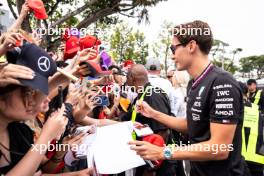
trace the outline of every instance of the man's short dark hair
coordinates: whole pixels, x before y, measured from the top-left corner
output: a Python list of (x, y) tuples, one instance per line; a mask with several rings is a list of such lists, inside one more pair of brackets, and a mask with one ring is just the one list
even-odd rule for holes
[(254, 84), (258, 84), (257, 83), (255, 79), (250, 79), (247, 81), (247, 85), (250, 85), (254, 83)]
[(208, 55), (212, 47), (213, 43), (213, 37), (210, 26), (206, 23), (202, 21), (197, 20), (192, 22), (191, 22), (175, 26), (174, 29), (173, 34), (175, 38), (176, 36), (178, 40), (185, 46), (192, 40), (196, 41), (200, 49), (203, 53)]

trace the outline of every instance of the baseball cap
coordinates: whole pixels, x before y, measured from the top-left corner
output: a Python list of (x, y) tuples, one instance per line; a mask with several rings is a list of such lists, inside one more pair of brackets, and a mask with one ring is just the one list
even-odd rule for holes
[(35, 72), (35, 76), (32, 80), (20, 79), (20, 81), (22, 85), (30, 87), (35, 90), (38, 90), (42, 92), (47, 95), (49, 91), (48, 86), (48, 78), (56, 73), (57, 69), (57, 67), (55, 61), (50, 57), (48, 53), (41, 48), (34, 44), (26, 44), (21, 47), (21, 51), (16, 60), (16, 64), (25, 66), (31, 69)]
[(62, 38), (65, 42), (66, 41), (72, 36), (76, 36), (75, 37), (79, 38), (81, 34), (80, 35), (80, 31), (76, 28), (67, 28), (64, 32), (63, 36), (62, 34)]
[(131, 66), (135, 64), (133, 60), (128, 59), (128, 60), (123, 61), (123, 68), (129, 70), (127, 69), (131, 68)]
[(47, 19), (48, 17), (48, 15), (47, 14), (43, 3), (42, 0), (28, 0), (28, 6), (33, 10), (34, 14), (34, 16), (38, 19)]
[(80, 45), (81, 49), (90, 48), (95, 47), (93, 46), (97, 46), (101, 44), (101, 41), (97, 38), (96, 37), (91, 35), (88, 35), (80, 39)]
[(74, 57), (76, 55), (80, 48), (79, 45), (79, 39), (75, 36), (70, 36), (66, 42), (65, 46), (64, 55), (64, 60), (70, 59)]
[(87, 69), (91, 72), (87, 75), (82, 75), (85, 76), (89, 76), (94, 78), (95, 77), (100, 77), (104, 76), (109, 75), (113, 72), (111, 71), (103, 71), (100, 66), (100, 65), (95, 62), (88, 60), (89, 61), (84, 61), (79, 64), (80, 66), (85, 65), (87, 65)]
[(161, 70), (161, 64), (159, 60), (154, 58), (149, 58), (151, 59), (148, 59), (145, 66), (147, 70), (153, 71), (160, 70)]
[(150, 143), (158, 146), (163, 147), (165, 143), (164, 140), (160, 135), (156, 134), (150, 134), (152, 135), (145, 136), (141, 139), (144, 141), (146, 141)]
[(80, 38), (80, 46), (81, 50), (88, 48), (94, 48), (92, 49), (96, 50), (96, 56), (92, 57), (91, 57), (87, 60), (92, 60), (96, 59), (98, 54), (99, 54), (99, 47), (97, 46), (101, 45), (101, 39), (100, 41), (97, 37), (90, 35), (88, 35), (82, 38)]
[[(162, 147), (164, 146), (165, 142), (163, 138), (161, 138), (163, 137), (157, 134), (150, 134), (152, 135), (144, 136), (142, 139), (142, 140), (150, 143), (157, 146)], [(164, 162), (162, 160), (158, 160), (157, 162), (156, 160), (155, 166), (156, 168), (160, 166), (162, 166), (160, 165)]]

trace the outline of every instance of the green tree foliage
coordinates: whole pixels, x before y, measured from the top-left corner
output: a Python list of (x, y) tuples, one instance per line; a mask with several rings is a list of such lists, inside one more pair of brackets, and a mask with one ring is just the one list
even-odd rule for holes
[(145, 41), (145, 37), (143, 33), (138, 31), (134, 32), (133, 33), (133, 28), (129, 27), (127, 23), (121, 23), (120, 25), (116, 26), (112, 35), (111, 34), (110, 42), (112, 54), (116, 61), (121, 62), (128, 59), (134, 60), (136, 63), (145, 64), (146, 62), (146, 58), (148, 55), (148, 45)]
[[(137, 18), (139, 22), (143, 21), (148, 22), (148, 8), (156, 5), (160, 2), (168, 0), (43, 0), (49, 19), (41, 21), (35, 20), (32, 14), (26, 18), (22, 25), (23, 29), (30, 32), (35, 28), (40, 26), (44, 26), (45, 28), (52, 27), (77, 27), (78, 29), (87, 27), (91, 24), (98, 21), (105, 23), (109, 23), (116, 24), (118, 17), (118, 15), (122, 15)], [(14, 17), (17, 18), (17, 14), (15, 9), (16, 7), (19, 13), (23, 4), (26, 0), (7, 0), (10, 9)], [(46, 45), (48, 49), (54, 47), (54, 48), (58, 47), (60, 41), (59, 38), (61, 36), (44, 36), (44, 40), (46, 41)]]
[(235, 64), (236, 55), (238, 55), (241, 51), (242, 53), (242, 48), (238, 48), (231, 50), (227, 47), (231, 46), (228, 43), (215, 39), (213, 45), (211, 52), (211, 54), (213, 58), (212, 62), (219, 67), (233, 74), (238, 71), (239, 71), (239, 67)]
[(229, 44), (217, 39), (216, 38), (213, 42), (213, 46), (211, 52), (211, 53), (213, 57), (214, 60), (215, 58), (216, 57), (222, 54), (225, 54), (226, 52), (225, 48), (229, 46)]
[(261, 56), (252, 56), (241, 58), (240, 61), (241, 68), (240, 71), (243, 75), (245, 77), (249, 77), (255, 73), (256, 73), (257, 77), (257, 79), (259, 79), (263, 78), (264, 74), (264, 55), (259, 55)]
[(162, 59), (164, 62), (164, 66), (165, 72), (167, 75), (168, 65), (170, 64), (168, 64), (171, 54), (170, 48), (172, 37), (171, 33), (172, 35), (173, 24), (172, 22), (164, 21), (161, 27), (161, 29), (158, 36), (158, 40), (152, 45), (152, 50), (156, 59)]
[(218, 59), (214, 59), (213, 62), (213, 64), (219, 67), (221, 67), (225, 70), (233, 74), (237, 71), (239, 70), (238, 66), (235, 65), (230, 58), (223, 58), (223, 61), (219, 61)]

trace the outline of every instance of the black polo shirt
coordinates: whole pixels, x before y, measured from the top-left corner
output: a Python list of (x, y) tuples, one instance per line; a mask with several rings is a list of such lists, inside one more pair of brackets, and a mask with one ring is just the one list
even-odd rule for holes
[[(144, 101), (148, 103), (150, 106), (156, 110), (166, 114), (171, 114), (170, 103), (166, 93), (161, 89), (157, 87), (153, 87), (150, 83), (148, 83), (143, 87), (145, 91), (147, 87), (151, 86), (149, 90), (145, 95), (144, 97)], [(155, 132), (153, 133), (158, 133), (162, 131), (169, 129), (164, 125), (157, 121), (151, 118), (146, 117), (139, 113), (137, 113), (136, 121), (142, 124), (148, 124), (150, 128)], [(156, 176), (174, 176), (176, 173), (173, 163), (169, 163), (168, 161), (164, 161), (160, 167), (156, 170)], [(127, 113), (121, 117), (122, 122), (123, 121), (130, 121), (132, 116), (133, 107), (132, 105), (131, 107)], [(147, 168), (146, 166), (141, 166), (136, 169), (136, 176), (142, 176), (144, 172)], [(139, 93), (136, 99), (133, 103), (133, 105), (135, 104), (138, 99), (142, 96), (142, 93)]]
[(242, 92), (237, 81), (228, 73), (210, 64), (204, 71), (195, 81), (191, 80), (188, 85), (187, 92), (187, 119), (189, 139), (192, 144), (199, 143), (210, 139), (210, 123), (233, 124), (237, 124), (237, 126), (233, 141), (233, 151), (230, 152), (228, 159), (217, 161), (191, 161), (191, 176), (242, 176), (246, 170), (245, 166), (245, 162), (241, 155), (242, 138), (241, 133), (243, 117), (243, 105)]
[[(146, 101), (150, 106), (156, 110), (166, 114), (171, 114), (171, 113), (169, 100), (165, 92), (159, 88), (155, 87), (154, 87), (150, 85), (152, 84), (148, 83), (144, 86), (144, 90), (146, 90), (146, 87), (150, 86), (151, 87), (144, 97), (144, 101)], [(160, 131), (167, 130), (168, 128), (164, 125), (157, 121), (151, 118), (145, 117), (142, 114), (138, 113), (137, 112), (136, 121), (142, 124), (148, 124), (150, 128), (155, 132), (153, 133), (157, 133)], [(126, 114), (124, 114), (121, 118), (122, 121), (130, 121), (132, 116), (133, 108), (133, 106), (131, 106)], [(132, 105), (134, 105), (138, 99), (142, 96), (142, 95), (143, 90), (141, 93), (139, 93), (137, 97), (134, 101)]]

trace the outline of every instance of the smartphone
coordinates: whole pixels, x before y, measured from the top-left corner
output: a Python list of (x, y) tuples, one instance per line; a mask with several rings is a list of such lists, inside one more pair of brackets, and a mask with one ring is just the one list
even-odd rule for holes
[(110, 102), (109, 104), (109, 98), (105, 95), (99, 95), (95, 97), (94, 100), (96, 102), (96, 106), (109, 106)]
[(72, 135), (78, 135), (82, 133), (88, 133), (90, 130), (91, 132), (92, 126), (84, 126), (82, 127), (78, 127), (74, 129), (72, 133), (74, 134)]
[(147, 125), (145, 124), (141, 126), (134, 127), (134, 130), (136, 134), (138, 137), (142, 137), (147, 136), (153, 134), (153, 130)]

